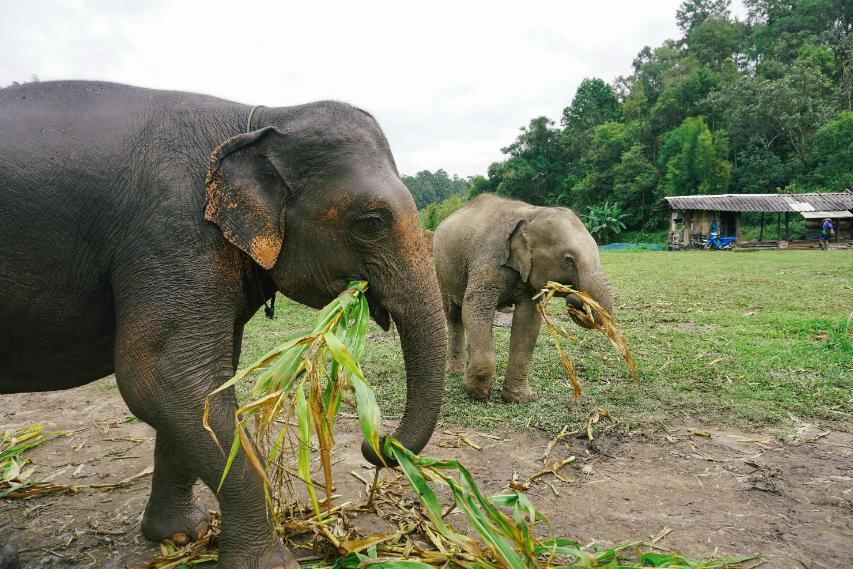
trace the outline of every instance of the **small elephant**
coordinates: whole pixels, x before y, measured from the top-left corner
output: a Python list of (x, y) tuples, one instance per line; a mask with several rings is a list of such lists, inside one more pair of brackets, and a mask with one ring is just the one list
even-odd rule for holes
[[(227, 458), (202, 426), (204, 396), (233, 376), (239, 360), (244, 324), (277, 292), (317, 309), (329, 302), (354, 279), (369, 280), (368, 301), (373, 318), (387, 330), (392, 317), (399, 331), (407, 378), (407, 403), (395, 437), (416, 453), (429, 441), (438, 417), (443, 390), (446, 334), (438, 285), (426, 252), (414, 200), (400, 179), (387, 140), (373, 116), (344, 103), (324, 102), (279, 108), (252, 107), (192, 93), (151, 90), (97, 81), (37, 82), (0, 91), (0, 394), (75, 388), (113, 373), (129, 410), (156, 430), (152, 489), (142, 521), (142, 533), (151, 540), (187, 541), (206, 531), (207, 515), (193, 499), (192, 489), (198, 478), (215, 490)], [(266, 569), (299, 566), (276, 536), (268, 514), (261, 479), (241, 451), (217, 496), (222, 513), (219, 566), (230, 569)], [(209, 422), (224, 448), (231, 446), (236, 405), (233, 388), (212, 398)], [(12, 547), (0, 542), (1, 569), (15, 566)], [(380, 462), (368, 445), (361, 446), (369, 461)]]
[[(463, 384), (466, 393), (473, 399), (481, 400), (489, 397), (496, 364), (492, 327), (496, 310), (514, 305), (509, 356), (501, 398), (508, 403), (525, 403), (533, 397), (528, 382), (529, 364), (542, 322), (533, 297), (549, 280), (571, 285), (577, 290), (587, 292), (612, 314), (613, 298), (610, 286), (602, 271), (596, 242), (576, 215), (570, 209), (559, 207), (539, 207), (489, 194), (481, 194), (446, 219), (435, 231), (433, 249), (436, 270), (442, 293), (448, 328), (449, 355), (448, 372), (464, 373)], [(580, 299), (573, 295), (566, 297), (567, 303), (580, 307)], [(467, 334), (468, 363), (466, 369), (465, 330)]]

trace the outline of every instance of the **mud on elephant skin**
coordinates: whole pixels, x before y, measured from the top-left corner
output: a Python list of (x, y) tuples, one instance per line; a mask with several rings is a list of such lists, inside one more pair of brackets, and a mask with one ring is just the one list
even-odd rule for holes
[[(446, 335), (438, 286), (425, 252), (414, 201), (400, 180), (388, 143), (373, 116), (343, 103), (325, 102), (280, 108), (252, 107), (202, 95), (145, 89), (109, 83), (70, 81), (37, 83), (0, 89), (0, 308), (0, 393), (56, 390), (84, 384), (114, 372), (123, 397), (132, 412), (157, 430), (151, 493), (141, 529), (148, 539), (194, 539), (207, 525), (190, 492), (198, 477), (215, 489), (226, 458), (202, 427), (203, 396), (233, 375), (239, 359), (244, 324), (277, 291), (314, 308), (328, 303), (353, 279), (368, 279), (371, 314), (385, 328), (393, 318), (400, 332), (407, 378), (407, 405), (395, 436), (417, 453), (429, 440), (438, 416), (443, 387)], [(294, 566), (293, 558), (276, 537), (267, 513), (261, 481), (241, 452), (218, 497), (222, 515), (220, 566), (237, 569)], [(213, 399), (209, 422), (226, 449), (231, 443), (236, 400), (232, 389)]]
[[(570, 209), (558, 207), (540, 207), (483, 193), (447, 218), (435, 231), (433, 252), (447, 320), (449, 349), (448, 372), (463, 373), (463, 388), (472, 399), (489, 398), (496, 362), (492, 326), (496, 309), (515, 305), (511, 331), (509, 356), (502, 392), (502, 400), (512, 403), (528, 402), (532, 396), (528, 381), (529, 364), (542, 322), (532, 298), (549, 280), (571, 285), (576, 289), (587, 292), (612, 314), (613, 298), (610, 286), (601, 268), (596, 242), (576, 215)], [(579, 300), (570, 295), (565, 302), (575, 304)]]

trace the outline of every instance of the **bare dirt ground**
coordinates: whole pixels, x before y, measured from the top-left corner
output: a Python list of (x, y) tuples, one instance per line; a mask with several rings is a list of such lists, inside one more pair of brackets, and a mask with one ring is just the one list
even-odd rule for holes
[[(609, 544), (664, 535), (659, 543), (693, 557), (730, 554), (761, 554), (768, 562), (762, 567), (819, 569), (853, 567), (853, 430), (849, 424), (801, 424), (784, 444), (769, 432), (741, 433), (699, 423), (619, 435), (612, 431), (590, 442), (581, 433), (554, 447), (551, 462), (575, 456), (576, 460), (559, 471), (570, 483), (547, 474), (537, 479), (527, 493), (540, 510), (549, 517), (560, 536)], [(18, 544), (24, 567), (139, 567), (158, 552), (158, 546), (142, 538), (139, 527), (151, 477), (144, 475), (117, 489), (84, 489), (75, 494), (52, 494), (25, 500), (0, 500), (0, 536)], [(34, 477), (49, 475), (59, 484), (117, 483), (141, 473), (152, 464), (153, 431), (142, 423), (122, 422), (131, 416), (118, 395), (101, 386), (91, 385), (68, 391), (0, 396), (0, 430), (36, 423), (48, 430), (61, 429), (74, 432), (45, 444), (30, 453), (37, 468)], [(542, 468), (542, 456), (549, 439), (521, 433), (464, 431), (468, 439), (483, 450), (474, 449), (452, 432), (461, 432), (440, 425), (426, 455), (457, 458), (471, 470), (488, 494), (506, 490), (514, 472), (522, 482)], [(352, 422), (341, 424), (336, 452), (338, 491), (343, 500), (358, 500), (364, 488), (349, 472), (370, 474), (359, 454), (357, 428)], [(199, 484), (200, 498), (215, 508), (213, 496)], [(461, 516), (451, 513), (449, 519), (456, 522)]]

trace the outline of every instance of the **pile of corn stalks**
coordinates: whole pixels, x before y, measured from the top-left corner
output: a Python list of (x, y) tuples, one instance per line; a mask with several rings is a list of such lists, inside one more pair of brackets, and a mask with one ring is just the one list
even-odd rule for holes
[[(276, 524), (291, 548), (311, 550), (314, 567), (353, 568), (369, 565), (378, 569), (430, 569), (437, 567), (530, 569), (535, 568), (610, 568), (659, 567), (705, 569), (744, 567), (755, 558), (731, 558), (695, 562), (648, 543), (635, 542), (604, 549), (557, 537), (539, 539), (536, 524), (551, 527), (522, 492), (490, 497), (483, 495), (469, 471), (457, 461), (416, 456), (391, 437), (385, 438), (384, 453), (400, 464), (396, 479), (381, 480), (378, 473), (372, 484), (356, 474), (369, 489), (367, 502), (334, 504), (331, 456), (334, 420), (342, 402), (355, 406), (363, 435), (380, 457), (380, 413), (373, 393), (358, 364), (365, 343), (369, 314), (365, 293), (367, 282), (355, 282), (320, 313), (315, 329), (274, 349), (214, 392), (222, 391), (258, 372), (251, 394), (254, 401), (238, 409), (235, 434), (223, 478), (241, 447), (266, 482), (269, 507)], [(214, 554), (195, 543), (185, 547), (164, 549), (164, 555), (148, 564), (151, 569), (170, 569), (213, 558)], [(363, 511), (372, 511), (399, 529), (393, 533), (362, 536), (348, 518)], [(468, 537), (452, 527), (445, 518), (453, 508), (464, 513), (477, 538)], [(310, 468), (313, 439), (318, 447), (324, 481), (314, 482)], [(436, 491), (439, 486), (448, 489), (454, 504), (443, 506)], [(406, 481), (417, 502), (399, 487)], [(305, 504), (296, 486), (303, 487), (310, 503)], [(317, 485), (326, 491), (322, 499), (318, 498)], [(254, 418), (254, 432), (250, 428), (250, 419)], [(296, 456), (295, 469), (289, 459)]]

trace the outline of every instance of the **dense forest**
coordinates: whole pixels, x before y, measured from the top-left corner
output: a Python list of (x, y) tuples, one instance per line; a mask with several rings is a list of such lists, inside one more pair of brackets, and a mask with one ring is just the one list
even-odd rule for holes
[(403, 175), (402, 180), (414, 197), (417, 208), (421, 209), (432, 203), (443, 201), (454, 195), (460, 195), (468, 193), (469, 189), (468, 183), (456, 175), (449, 177), (446, 171), (440, 169), (433, 173), (427, 170), (419, 172), (414, 176)]
[[(748, 13), (745, 22), (731, 16), (729, 0), (685, 0), (674, 15), (683, 36), (640, 51), (633, 62), (633, 73), (608, 83), (598, 77), (585, 79), (562, 114), (559, 126), (546, 117), (535, 117), (503, 151), (507, 158), (488, 167), (487, 175), (468, 178), (469, 195), (489, 191), (539, 204), (567, 205), (585, 216), (617, 220), (632, 230), (650, 230), (660, 227), (664, 221), (663, 195), (839, 191), (853, 186), (853, 3), (849, 0), (743, 0)], [(442, 199), (430, 184), (406, 181), (421, 206)]]

